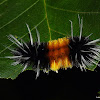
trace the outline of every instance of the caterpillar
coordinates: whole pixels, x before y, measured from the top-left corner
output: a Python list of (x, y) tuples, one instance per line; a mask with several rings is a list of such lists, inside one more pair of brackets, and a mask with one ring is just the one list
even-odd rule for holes
[(11, 64), (14, 65), (14, 66), (18, 64), (19, 64), (23, 65), (23, 69), (22, 72), (25, 71), (28, 66), (32, 66), (33, 70), (36, 71), (36, 79), (39, 75), (41, 70), (44, 72), (49, 73), (50, 70), (57, 72), (58, 72), (59, 69), (63, 69), (72, 68), (73, 66), (80, 67), (81, 71), (86, 70), (86, 68), (90, 66), (97, 65), (100, 60), (100, 46), (96, 44), (99, 42), (100, 42), (100, 38), (95, 40), (90, 40), (89, 38), (92, 34), (88, 35), (90, 36), (83, 37), (82, 35), (83, 21), (83, 17), (81, 20), (79, 15), (78, 14), (80, 32), (80, 35), (75, 37), (73, 35), (73, 25), (71, 20), (69, 20), (71, 24), (71, 37), (66, 37), (68, 36), (61, 38), (56, 39), (58, 40), (53, 40), (46, 42), (40, 42), (40, 37), (39, 32), (36, 27), (35, 27), (37, 35), (37, 41), (35, 42), (33, 42), (33, 40), (31, 32), (29, 27), (27, 23), (26, 25), (28, 29), (30, 41), (27, 43), (22, 40), (21, 42), (16, 38), (12, 35), (10, 34), (8, 37), (9, 40), (18, 46), (18, 47), (14, 49), (10, 49), (13, 55), (14, 56), (7, 56), (4, 58), (14, 59), (12, 60), (16, 61)]

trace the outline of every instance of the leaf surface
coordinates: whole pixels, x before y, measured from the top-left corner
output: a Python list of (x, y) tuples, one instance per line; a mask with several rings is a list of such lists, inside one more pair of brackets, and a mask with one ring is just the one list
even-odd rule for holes
[[(14, 35), (16, 37), (24, 40), (25, 41), (29, 41), (28, 32), (27, 28), (25, 24), (27, 23), (30, 27), (34, 41), (36, 40), (36, 32), (34, 28), (37, 27), (38, 31), (39, 30), (41, 42), (47, 42), (50, 40), (52, 40), (60, 38), (66, 36), (71, 36), (70, 34), (71, 32), (69, 19), (70, 20), (73, 22), (74, 36), (79, 36), (79, 32), (78, 13), (82, 19), (83, 16), (83, 36), (87, 36), (92, 33), (91, 39), (95, 39), (100, 38), (100, 1), (98, 0), (86, 0), (88, 1), (82, 0), (36, 0), (0, 0), (0, 57), (9, 56), (11, 56), (11, 54), (7, 47), (16, 47), (8, 40), (7, 36), (10, 34)], [(15, 66), (13, 66), (10, 64), (14, 61), (4, 58), (0, 58), (0, 78), (9, 78), (14, 79), (21, 73), (23, 66), (19, 65)], [(91, 70), (92, 70), (97, 66), (95, 66), (88, 68)], [(31, 70), (32, 68), (30, 67), (26, 70)]]

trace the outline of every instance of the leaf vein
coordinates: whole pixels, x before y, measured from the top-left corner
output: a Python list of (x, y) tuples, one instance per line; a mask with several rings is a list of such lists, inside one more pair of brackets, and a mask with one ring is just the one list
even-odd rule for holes
[(46, 6), (46, 1), (44, 0), (44, 4), (45, 12), (46, 15), (45, 15), (47, 22), (48, 27), (50, 36), (50, 41), (51, 39), (51, 34), (50, 27), (48, 19)]
[[(35, 27), (39, 26), (46, 18), (44, 18), (36, 25), (34, 25), (36, 26), (32, 28), (31, 31), (35, 29)], [(2, 50), (1, 49), (0, 54), (13, 45), (15, 43), (13, 43), (11, 44)], [(25, 37), (28, 33), (24, 33), (26, 34), (24, 35), (20, 38), (17, 40), (19, 40)]]
[(67, 35), (61, 32), (59, 32), (53, 29), (50, 29), (53, 31), (62, 35), (66, 36)]
[(40, 1), (38, 0), (30, 6), (17, 16), (5, 24), (1, 27), (0, 28), (1, 29), (5, 27), (6, 26), (11, 23), (22, 15), (31, 8), (36, 4), (38, 4), (36, 3)]
[(70, 10), (59, 8), (53, 6), (47, 5), (49, 7), (53, 9), (64, 11), (73, 13), (77, 13), (80, 14), (78, 13), (89, 14), (96, 14), (100, 13), (100, 12), (83, 12)]
[(9, 0), (3, 0), (5, 1), (0, 2), (0, 6), (1, 5), (7, 1)]

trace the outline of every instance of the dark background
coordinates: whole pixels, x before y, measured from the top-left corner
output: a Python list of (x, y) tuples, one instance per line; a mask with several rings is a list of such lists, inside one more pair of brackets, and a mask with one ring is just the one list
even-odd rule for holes
[(20, 74), (15, 80), (8, 79), (0, 79), (0, 96), (2, 99), (3, 100), (39, 100), (95, 100), (97, 95), (98, 95), (97, 92), (100, 91), (100, 70), (99, 72), (100, 68), (98, 67), (94, 70), (96, 71), (90, 71), (84, 72), (86, 71), (80, 72), (82, 71), (78, 68), (73, 67), (72, 69), (63, 70), (59, 70), (59, 73), (57, 73), (50, 71), (49, 75), (46, 74), (41, 71), (40, 75), (37, 79), (36, 81), (35, 76), (36, 78), (36, 73), (33, 71), (26, 71)]

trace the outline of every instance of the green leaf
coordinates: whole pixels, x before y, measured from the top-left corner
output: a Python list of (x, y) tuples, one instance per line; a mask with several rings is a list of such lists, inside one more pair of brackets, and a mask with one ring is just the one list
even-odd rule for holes
[[(12, 34), (17, 37), (20, 38), (21, 38), (25, 41), (29, 41), (27, 28), (25, 24), (26, 22), (30, 27), (35, 42), (36, 37), (35, 26), (36, 26), (40, 33), (41, 42), (48, 42), (46, 41), (57, 39), (66, 36), (70, 36), (71, 31), (70, 28), (70, 24), (69, 20), (72, 20), (73, 24), (74, 34), (74, 36), (79, 35), (79, 30), (78, 17), (78, 13), (82, 18), (83, 16), (83, 36), (86, 36), (93, 32), (93, 34), (90, 39), (95, 39), (100, 38), (100, 1), (98, 0), (86, 0), (88, 1), (82, 0), (37, 0), (0, 0), (0, 57), (9, 56), (11, 55), (10, 51), (6, 48), (7, 46), (10, 47), (15, 47), (15, 45), (14, 45), (8, 40), (7, 35)], [(0, 78), (9, 78), (14, 79), (21, 73), (23, 66), (19, 65), (15, 66), (13, 66), (10, 64), (14, 61), (4, 58), (0, 58)], [(93, 70), (96, 66), (92, 67), (88, 69)], [(27, 70), (31, 70), (30, 66)]]

